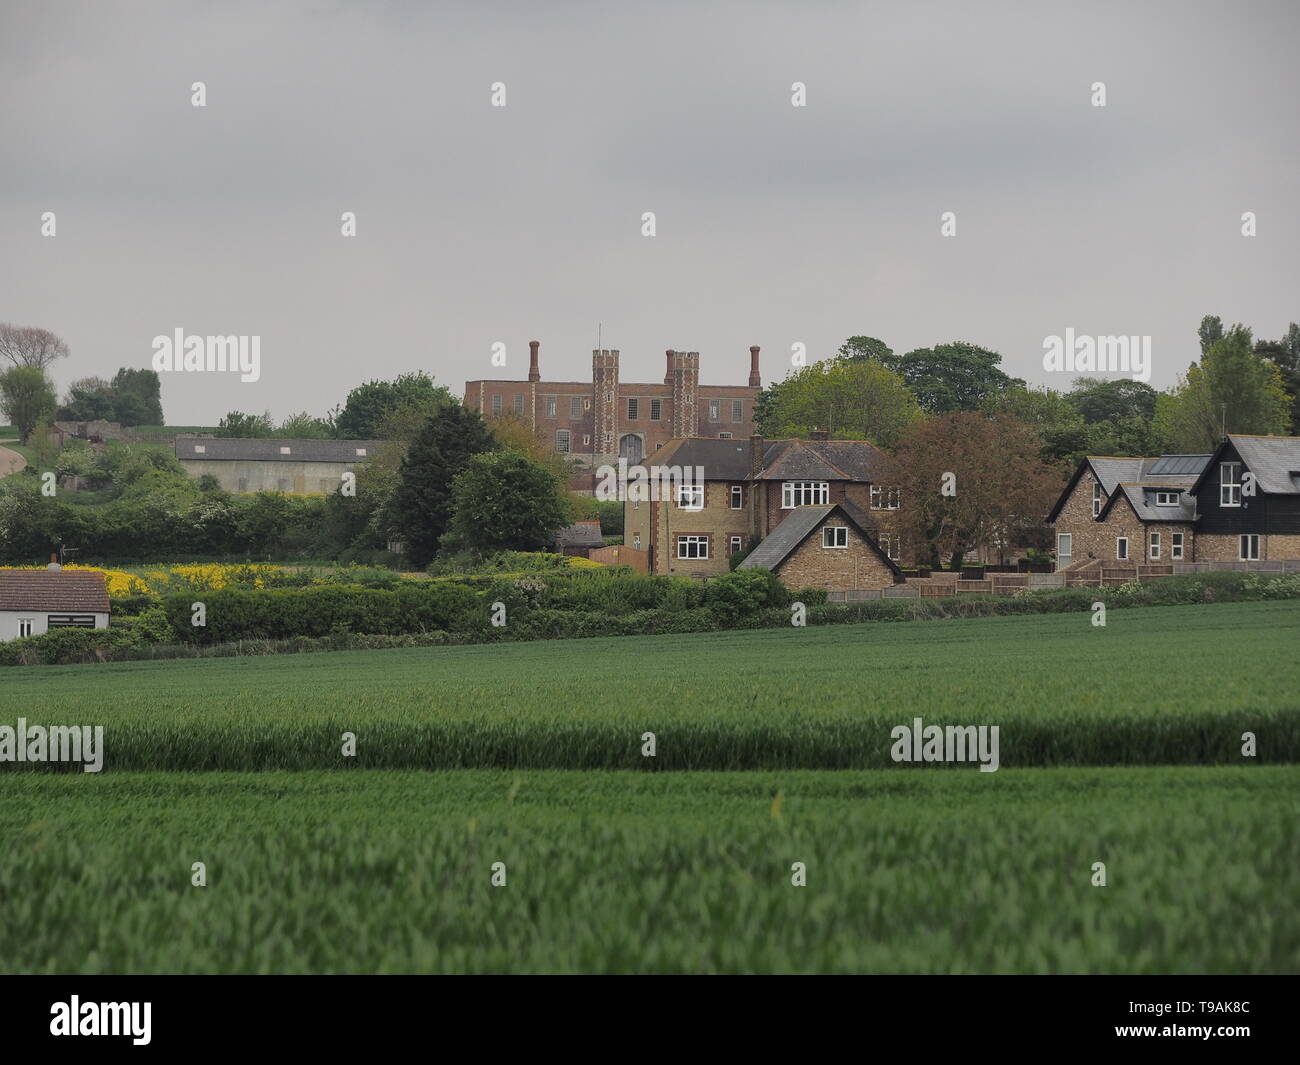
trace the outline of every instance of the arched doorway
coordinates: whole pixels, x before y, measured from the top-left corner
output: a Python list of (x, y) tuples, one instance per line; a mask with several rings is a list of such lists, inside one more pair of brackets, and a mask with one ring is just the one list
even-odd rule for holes
[(631, 465), (639, 464), (643, 457), (643, 443), (641, 437), (636, 434), (626, 434), (621, 437), (619, 447), (619, 455)]

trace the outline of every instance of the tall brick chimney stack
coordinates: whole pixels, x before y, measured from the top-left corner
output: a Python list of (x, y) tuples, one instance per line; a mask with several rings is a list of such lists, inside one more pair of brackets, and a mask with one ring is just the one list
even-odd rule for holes
[(752, 477), (762, 472), (765, 450), (765, 440), (761, 435), (755, 434), (750, 438), (750, 470)]
[(673, 359), (674, 353), (673, 349), (667, 349), (665, 353), (666, 357), (666, 371), (664, 381), (664, 385), (671, 385), (673, 373)]
[(761, 387), (761, 380), (759, 368), (759, 356), (760, 350), (759, 346), (751, 346), (749, 350), (751, 357), (751, 366), (748, 384), (752, 387)]
[(540, 381), (539, 360), (539, 348), (540, 342), (536, 340), (532, 340), (529, 344), (530, 350), (530, 365), (528, 379), (531, 383)]

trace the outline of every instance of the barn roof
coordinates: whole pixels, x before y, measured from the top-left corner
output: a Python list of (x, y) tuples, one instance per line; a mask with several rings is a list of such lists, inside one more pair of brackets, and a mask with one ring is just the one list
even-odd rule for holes
[(219, 438), (178, 436), (175, 441), (175, 453), (178, 460), (205, 461), (289, 461), (355, 463), (373, 457), (385, 442), (373, 440), (305, 440), (270, 438)]

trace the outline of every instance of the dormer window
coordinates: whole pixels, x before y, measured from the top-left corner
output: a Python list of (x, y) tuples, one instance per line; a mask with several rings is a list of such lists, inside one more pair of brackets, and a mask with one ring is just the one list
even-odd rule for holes
[(287, 446), (279, 446), (279, 454), (283, 455), (287, 455), (291, 454), (291, 448)]
[(203, 454), (207, 451), (205, 445), (199, 445), (197, 444), (193, 446), (194, 453)]
[(1220, 464), (1220, 507), (1241, 507), (1241, 474), (1242, 464), (1238, 462), (1225, 462)]
[(367, 453), (367, 448), (356, 448), (355, 451), (357, 457), (366, 457)]
[(1100, 515), (1104, 502), (1104, 494), (1099, 480), (1093, 483), (1092, 512), (1094, 519)]
[(1155, 501), (1157, 506), (1174, 506), (1178, 505), (1178, 492), (1157, 491)]

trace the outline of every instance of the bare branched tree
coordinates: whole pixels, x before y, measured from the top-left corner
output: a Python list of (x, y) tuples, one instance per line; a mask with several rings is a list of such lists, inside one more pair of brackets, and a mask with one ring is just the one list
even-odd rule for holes
[(0, 323), (0, 358), (6, 359), (15, 367), (25, 366), (45, 370), (56, 360), (70, 354), (65, 340), (48, 330), (32, 327), (22, 327), (7, 323)]

